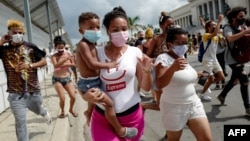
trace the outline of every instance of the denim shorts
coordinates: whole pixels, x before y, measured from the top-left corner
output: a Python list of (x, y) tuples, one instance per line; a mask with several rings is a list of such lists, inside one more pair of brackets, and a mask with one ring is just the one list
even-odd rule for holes
[(84, 93), (87, 92), (88, 89), (93, 88), (101, 88), (101, 81), (99, 77), (95, 77), (87, 78), (79, 77), (79, 79), (77, 83), (78, 89), (82, 92)]
[(62, 78), (53, 76), (52, 79), (52, 84), (56, 83), (57, 82), (61, 83), (63, 86), (71, 82), (72, 81), (70, 76)]

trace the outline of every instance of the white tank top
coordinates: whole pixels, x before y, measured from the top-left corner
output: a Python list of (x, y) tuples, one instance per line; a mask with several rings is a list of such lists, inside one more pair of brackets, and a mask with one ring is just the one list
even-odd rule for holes
[[(117, 68), (107, 69), (101, 69), (100, 73), (100, 77), (102, 81), (102, 87), (103, 89), (109, 97), (113, 100), (114, 104), (115, 112), (118, 113), (124, 112), (133, 106), (141, 101), (139, 94), (136, 89), (135, 85), (136, 75), (137, 57), (142, 57), (142, 53), (140, 49), (135, 47), (128, 46), (128, 47), (124, 54), (120, 57), (119, 62), (120, 62)], [(105, 60), (110, 60), (106, 55), (104, 49), (104, 47), (97, 47), (98, 56), (100, 60), (100, 62), (105, 62)], [(102, 109), (104, 109), (103, 106)]]

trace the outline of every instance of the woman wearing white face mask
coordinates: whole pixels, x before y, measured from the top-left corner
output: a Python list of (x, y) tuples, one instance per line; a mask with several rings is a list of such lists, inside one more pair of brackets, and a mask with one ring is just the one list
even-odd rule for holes
[(56, 53), (55, 54), (51, 56), (51, 61), (54, 67), (53, 77), (52, 78), (52, 82), (57, 93), (59, 97), (60, 102), (59, 103), (61, 110), (61, 112), (59, 116), (57, 117), (62, 118), (66, 117), (65, 116), (64, 106), (65, 104), (65, 89), (69, 95), (70, 99), (70, 103), (69, 112), (75, 117), (79, 116), (78, 115), (78, 113), (74, 111), (75, 95), (75, 89), (73, 83), (71, 79), (71, 70), (70, 68), (75, 65), (69, 52), (65, 51), (65, 43), (61, 38), (61, 36), (56, 36), (58, 37), (55, 37), (54, 41)]
[[(119, 62), (118, 67), (107, 69), (101, 69), (100, 74), (101, 81), (102, 83), (102, 87), (106, 94), (112, 98), (116, 115), (119, 122), (123, 127), (134, 127), (138, 129), (138, 135), (132, 138), (126, 138), (118, 136), (113, 129), (111, 125), (105, 117), (104, 112), (104, 107), (99, 104), (96, 105), (92, 113), (92, 118), (90, 123), (92, 139), (95, 141), (139, 141), (143, 133), (144, 127), (144, 121), (142, 109), (140, 103), (141, 101), (139, 93), (135, 87), (135, 82), (136, 78), (141, 88), (148, 91), (151, 87), (152, 83), (151, 71), (152, 65), (152, 60), (149, 58), (143, 55), (140, 49), (135, 47), (130, 47), (126, 43), (128, 36), (128, 23), (126, 14), (124, 10), (120, 7), (116, 7), (110, 12), (106, 14), (104, 18), (103, 23), (106, 28), (107, 33), (110, 39), (110, 43), (105, 46), (97, 48), (97, 52), (100, 62), (113, 61)], [(91, 89), (86, 92), (91, 95), (98, 95), (99, 91), (96, 89)], [(100, 136), (101, 132), (105, 137)]]
[(161, 117), (167, 134), (168, 140), (175, 141), (179, 141), (182, 133), (183, 128), (187, 125), (193, 133), (198, 141), (211, 141), (212, 139), (211, 133), (208, 121), (202, 104), (199, 98), (196, 93), (194, 85), (198, 77), (197, 72), (189, 65), (187, 61), (184, 57), (184, 55), (187, 50), (188, 39), (186, 31), (180, 28), (173, 28), (169, 30), (168, 28), (166, 41), (168, 49), (168, 53), (164, 53), (158, 56), (156, 60), (156, 83), (157, 87), (163, 91), (160, 101), (160, 107)]

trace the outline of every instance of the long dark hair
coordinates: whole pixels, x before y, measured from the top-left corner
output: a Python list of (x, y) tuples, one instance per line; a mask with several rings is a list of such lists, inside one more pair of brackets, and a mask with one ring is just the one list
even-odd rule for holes
[(247, 13), (247, 9), (243, 7), (239, 6), (237, 7), (235, 7), (230, 10), (227, 14), (228, 23), (231, 24), (232, 24), (233, 20), (233, 18), (236, 18), (239, 13), (243, 11), (246, 15)]

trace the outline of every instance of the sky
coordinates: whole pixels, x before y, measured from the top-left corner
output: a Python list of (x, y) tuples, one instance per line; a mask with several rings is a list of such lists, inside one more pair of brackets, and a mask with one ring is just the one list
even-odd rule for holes
[[(83, 37), (78, 31), (79, 28), (78, 23), (78, 17), (81, 13), (86, 12), (93, 12), (97, 14), (100, 18), (101, 26), (104, 15), (108, 12), (110, 12), (113, 8), (121, 5), (126, 12), (128, 17), (134, 17), (139, 16), (140, 20), (139, 19), (138, 24), (146, 25), (150, 24), (156, 26), (154, 27), (159, 27), (158, 23), (161, 12), (164, 11), (169, 12), (188, 3), (188, 0), (57, 0), (62, 15), (64, 20), (65, 24), (63, 28), (69, 35), (73, 44), (75, 44)], [(98, 41), (100, 42), (104, 41), (108, 39), (106, 35), (104, 27), (102, 25), (102, 38)]]

